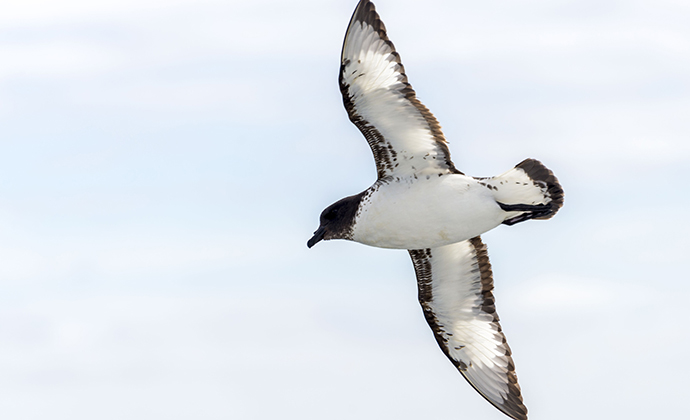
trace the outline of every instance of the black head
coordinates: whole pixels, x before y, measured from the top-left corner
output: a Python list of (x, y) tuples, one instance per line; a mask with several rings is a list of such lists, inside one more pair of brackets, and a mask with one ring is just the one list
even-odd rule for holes
[(308, 241), (307, 246), (310, 248), (321, 240), (340, 239), (350, 239), (355, 216), (357, 212), (362, 197), (365, 193), (361, 193), (340, 200), (326, 208), (321, 214), (319, 228), (314, 232), (314, 236)]

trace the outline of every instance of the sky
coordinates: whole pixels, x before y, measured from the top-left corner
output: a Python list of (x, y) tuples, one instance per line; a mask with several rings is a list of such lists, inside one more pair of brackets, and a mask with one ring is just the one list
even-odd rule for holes
[[(340, 47), (355, 1), (75, 0), (7, 0), (0, 14), (0, 414), (3, 419), (334, 419), (505, 419), (471, 389), (439, 350), (417, 304), (415, 275), (407, 253), (334, 240), (306, 248), (323, 207), (366, 189), (377, 175), (367, 143), (346, 117), (337, 83)], [(686, 412), (688, 328), (690, 225), (687, 220), (690, 156), (690, 4), (679, 0), (516, 1), (380, 0), (376, 4), (420, 100), (434, 112), (444, 129), (456, 167), (473, 176), (499, 175), (528, 156), (542, 161), (557, 174), (566, 193), (565, 205), (554, 219), (500, 227), (483, 235), (493, 266), (497, 307), (531, 419), (679, 418)]]

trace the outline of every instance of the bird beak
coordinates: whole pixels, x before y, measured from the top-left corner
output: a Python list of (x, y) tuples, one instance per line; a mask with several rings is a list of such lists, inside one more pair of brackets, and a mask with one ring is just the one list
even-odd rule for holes
[(320, 226), (314, 233), (314, 235), (307, 243), (308, 248), (314, 247), (313, 246), (324, 238), (325, 230), (325, 228)]

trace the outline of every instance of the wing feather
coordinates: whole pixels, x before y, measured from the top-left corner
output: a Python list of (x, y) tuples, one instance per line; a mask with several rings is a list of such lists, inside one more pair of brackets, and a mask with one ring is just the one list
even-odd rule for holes
[(373, 152), (379, 179), (389, 176), (406, 176), (420, 174), (459, 173), (452, 163), (446, 141), (438, 122), (431, 112), (416, 98), (416, 94), (409, 83), (399, 56), (392, 42), (388, 39), (385, 27), (371, 2), (362, 0), (358, 5), (349, 24), (342, 50), (339, 83), (345, 107), (351, 120), (364, 135)]
[(418, 280), (419, 298), (425, 316), (441, 349), (471, 385), (494, 406), (513, 419), (527, 420), (527, 409), (523, 403), (509, 346), (500, 326), (493, 295), (493, 278), (486, 248), (480, 238), (476, 238), (437, 248), (421, 250), (409, 250)]

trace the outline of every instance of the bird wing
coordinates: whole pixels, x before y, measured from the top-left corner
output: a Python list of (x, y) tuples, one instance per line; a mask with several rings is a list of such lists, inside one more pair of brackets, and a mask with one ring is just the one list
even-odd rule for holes
[(417, 99), (415, 92), (409, 83), (399, 56), (392, 42), (388, 39), (385, 27), (371, 1), (361, 0), (350, 21), (342, 49), (340, 74), (339, 81), (345, 107), (351, 120), (363, 134), (372, 150), (376, 164), (379, 179), (389, 176), (401, 176), (458, 173), (451, 160), (447, 144), (438, 122), (431, 112)]
[(418, 282), (419, 298), (426, 319), (432, 330), (441, 349), (475, 390), (493, 405), (511, 418), (521, 420), (527, 419), (527, 409), (523, 403), (510, 350), (501, 328), (494, 304), (492, 272), (486, 248), (479, 236), (472, 239), (436, 248), (410, 251)]

